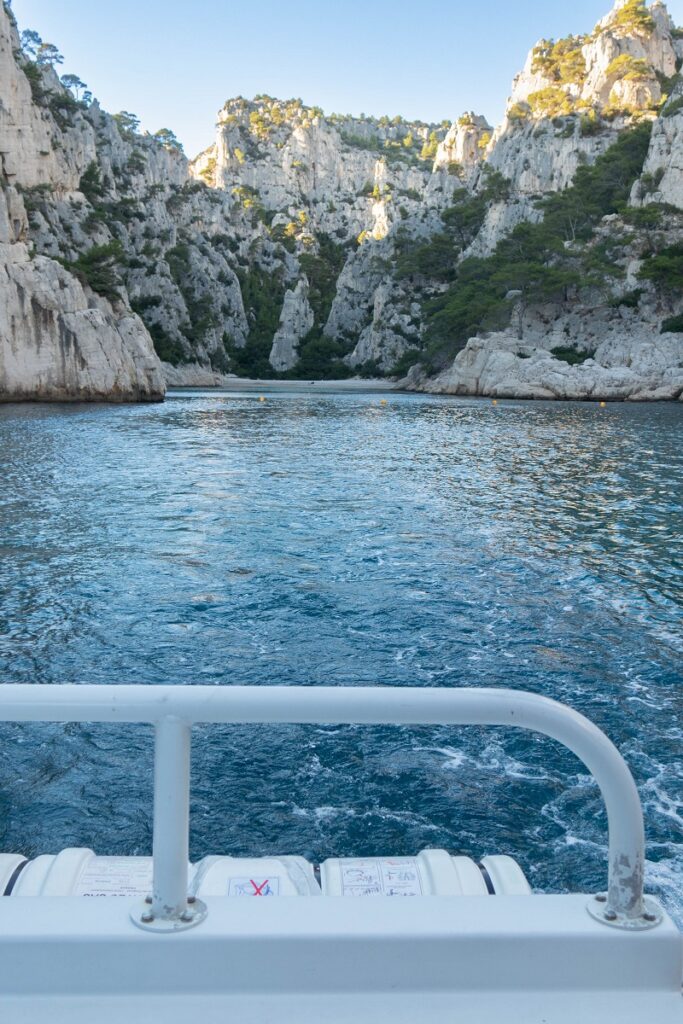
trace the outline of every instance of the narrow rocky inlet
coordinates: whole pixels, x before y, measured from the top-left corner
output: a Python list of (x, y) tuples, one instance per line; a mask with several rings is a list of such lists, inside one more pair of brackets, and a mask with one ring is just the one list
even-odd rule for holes
[(213, 385), (230, 376), (279, 379), (393, 378), (403, 388), (451, 394), (530, 398), (676, 400), (683, 394), (683, 86), (683, 35), (661, 2), (622, 0), (587, 34), (539, 42), (514, 80), (504, 119), (495, 129), (481, 113), (468, 112), (442, 124), (331, 114), (297, 100), (231, 98), (220, 110), (214, 143), (190, 161), (170, 130), (144, 134), (134, 114), (106, 114), (74, 75), (58, 78), (55, 55), (31, 32), (20, 33), (7, 3), (0, 11), (0, 400), (157, 400), (168, 385)]
[(683, 23), (683, 0), (585, 0), (581, 5), (423, 2), (185, 4), (178, 0), (93, 5), (89, 0), (0, 0), (0, 1024), (183, 1024), (189, 1016), (218, 1024), (683, 1024), (683, 531)]

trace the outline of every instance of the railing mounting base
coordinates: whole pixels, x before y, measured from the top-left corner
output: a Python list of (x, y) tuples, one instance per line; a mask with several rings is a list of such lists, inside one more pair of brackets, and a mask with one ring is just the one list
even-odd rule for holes
[(607, 901), (607, 893), (600, 893), (591, 899), (587, 905), (588, 913), (597, 921), (608, 926), (624, 930), (635, 931), (649, 930), (658, 926), (663, 921), (663, 915), (661, 909), (655, 901), (647, 897), (643, 898), (643, 911), (638, 917), (628, 917), (611, 909)]
[(141, 929), (157, 933), (166, 933), (177, 932), (190, 929), (198, 925), (206, 918), (208, 911), (206, 904), (197, 898), (192, 898), (184, 911), (170, 916), (155, 915), (149, 902), (146, 900), (136, 905), (132, 910), (130, 916), (134, 924)]

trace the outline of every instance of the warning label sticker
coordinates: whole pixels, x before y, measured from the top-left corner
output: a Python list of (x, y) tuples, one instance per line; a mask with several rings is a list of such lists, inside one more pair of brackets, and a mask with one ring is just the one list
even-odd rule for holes
[(415, 860), (411, 858), (348, 860), (341, 863), (342, 885), (342, 896), (422, 896), (422, 886), (418, 866)]
[(229, 878), (228, 896), (233, 897), (266, 896), (278, 896), (280, 892), (280, 878), (276, 876), (267, 878)]
[(153, 863), (151, 858), (91, 858), (75, 884), (74, 895), (95, 897), (104, 896), (144, 896), (151, 892), (152, 886)]

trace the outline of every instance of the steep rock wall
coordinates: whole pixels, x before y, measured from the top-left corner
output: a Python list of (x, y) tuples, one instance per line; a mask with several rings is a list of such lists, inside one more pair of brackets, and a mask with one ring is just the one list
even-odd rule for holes
[[(4, 6), (0, 10), (0, 168), (3, 185), (0, 191), (0, 400), (101, 400), (128, 401), (161, 399), (166, 389), (163, 375), (149, 335), (139, 318), (117, 302), (115, 306), (90, 292), (72, 273), (50, 258), (35, 255), (29, 240), (28, 219), (22, 191), (44, 188), (64, 190), (74, 189), (95, 153), (94, 131), (84, 118), (78, 116), (67, 131), (60, 131), (49, 108), (39, 109), (34, 103), (31, 85), (15, 59), (20, 44), (12, 21)], [(61, 88), (52, 72), (45, 73), (45, 87)]]
[[(431, 379), (417, 366), (407, 378), (407, 387), (457, 394), (549, 398), (677, 399), (683, 395), (683, 340), (680, 290), (673, 286), (677, 254), (683, 243), (683, 88), (679, 71), (683, 62), (683, 40), (662, 2), (648, 7), (633, 0), (620, 0), (590, 35), (560, 41), (542, 40), (530, 53), (523, 72), (515, 79), (505, 118), (488, 145), (486, 165), (478, 170), (473, 189), (480, 188), (490, 167), (498, 171), (508, 182), (508, 196), (489, 206), (480, 231), (463, 256), (488, 257), (497, 252), (499, 244), (524, 222), (538, 223), (544, 216), (540, 198), (571, 186), (580, 167), (592, 165), (634, 126), (652, 123), (652, 132), (642, 174), (633, 186), (630, 201), (634, 214), (605, 216), (601, 225), (573, 237), (569, 214), (563, 244), (579, 256), (583, 250), (587, 277), (584, 288), (575, 287), (571, 299), (519, 312), (515, 290), (508, 295), (512, 322), (520, 321), (519, 330), (482, 332), (469, 340), (448, 367)], [(658, 252), (671, 264), (657, 263)], [(649, 207), (639, 218), (635, 209)], [(602, 267), (597, 277), (589, 267)], [(579, 204), (576, 225), (583, 215)]]
[(0, 401), (40, 400), (57, 401), (83, 400), (121, 401), (156, 400), (163, 397), (165, 386), (159, 363), (142, 322), (132, 313), (114, 313), (110, 305), (87, 295), (79, 281), (53, 260), (39, 256), (32, 257), (21, 238), (25, 214), (19, 195), (9, 188), (0, 193)]
[[(494, 132), (483, 117), (469, 112), (450, 124), (326, 115), (319, 109), (266, 96), (228, 101), (220, 112), (215, 143), (190, 163), (167, 136), (155, 138), (91, 105), (75, 102), (51, 70), (28, 67), (5, 9), (1, 16), (0, 143), (4, 190), (0, 211), (7, 304), (3, 342), (13, 374), (24, 382), (11, 393), (29, 395), (38, 321), (54, 340), (54, 373), (35, 369), (36, 394), (158, 396), (163, 390), (158, 354), (172, 383), (219, 380), (226, 373), (261, 376), (302, 371), (307, 376), (391, 371), (420, 356), (430, 344), (434, 311), (467, 260), (485, 260), (522, 225), (543, 219), (540, 199), (568, 188), (582, 166), (591, 167), (633, 124), (654, 121), (649, 153), (631, 198), (633, 207), (683, 207), (680, 86), (676, 79), (683, 43), (663, 5), (620, 0), (590, 35), (536, 45), (514, 84), (504, 123)], [(637, 276), (649, 243), (643, 227), (607, 223), (600, 244), (609, 248), (611, 236), (634, 234), (632, 252), (617, 268), (635, 313), (618, 327), (643, 341), (679, 312), (675, 297), (658, 295)], [(555, 322), (580, 333), (590, 317), (607, 338), (621, 286), (615, 279), (613, 295), (577, 294), (578, 321), (568, 322), (562, 302), (546, 315), (546, 328), (552, 335)], [(657, 228), (656, 245), (678, 243), (678, 219)], [(37, 321), (21, 296), (34, 290), (51, 315)], [(63, 345), (62, 312), (82, 346)], [(77, 379), (73, 351), (81, 351), (82, 377)], [(661, 99), (673, 88), (673, 94), (660, 114)]]

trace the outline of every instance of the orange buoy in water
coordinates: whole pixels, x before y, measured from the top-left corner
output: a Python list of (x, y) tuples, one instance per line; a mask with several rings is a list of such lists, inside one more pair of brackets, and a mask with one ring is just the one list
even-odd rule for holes
[(382, 399), (380, 403), (382, 406), (386, 406), (388, 404), (387, 401), (388, 400)]

